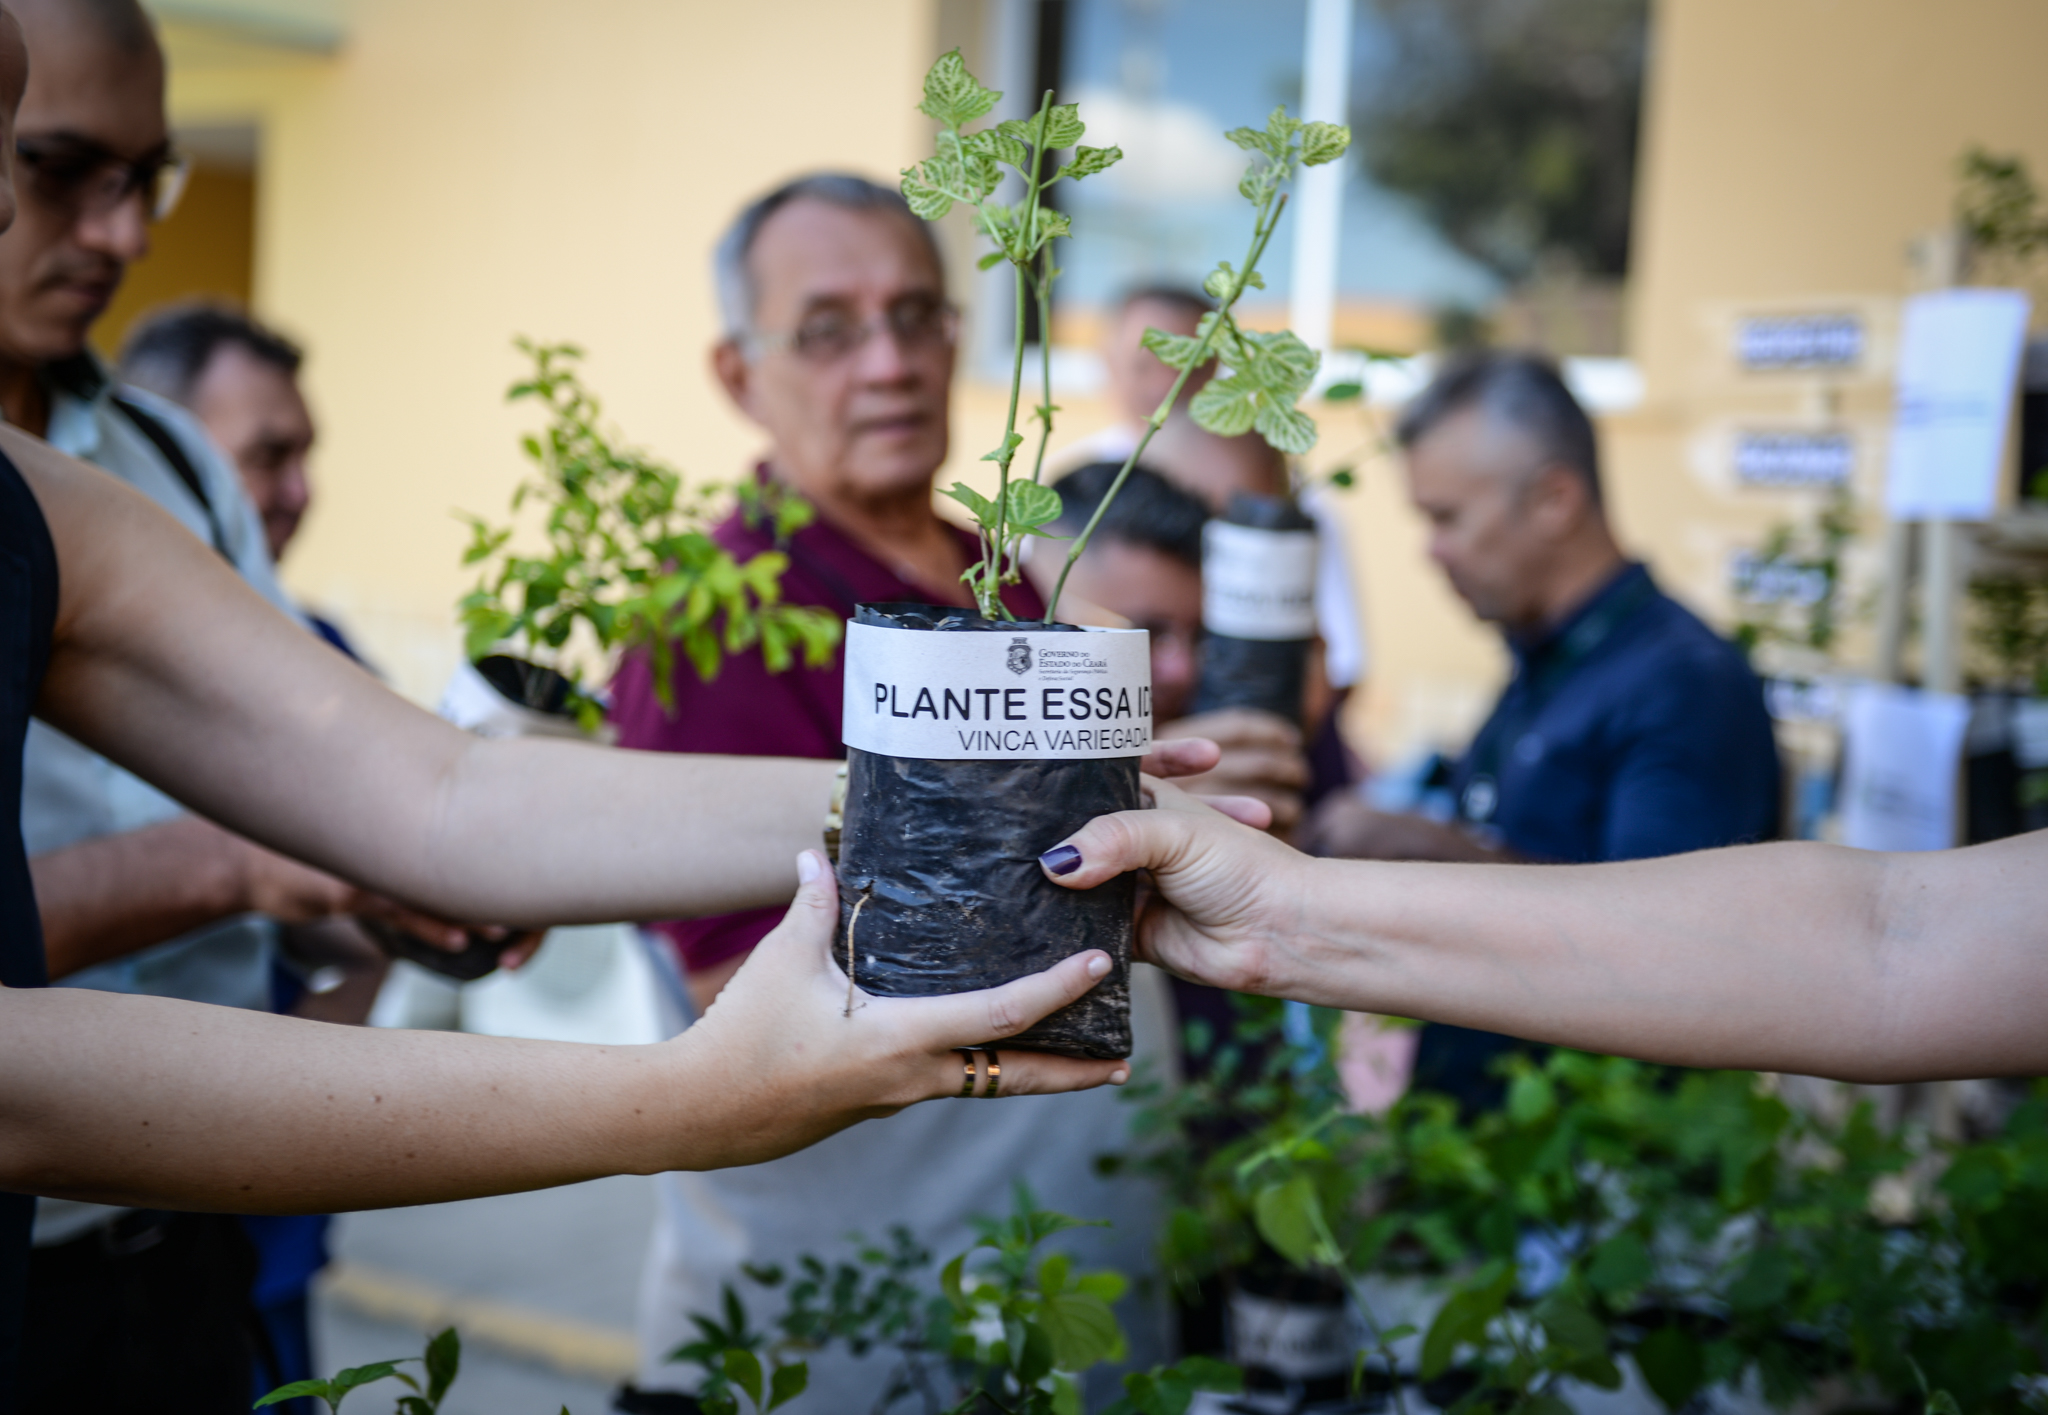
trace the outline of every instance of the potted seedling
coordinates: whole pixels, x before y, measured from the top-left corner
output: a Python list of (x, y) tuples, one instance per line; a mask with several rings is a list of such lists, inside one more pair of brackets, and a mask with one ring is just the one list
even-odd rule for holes
[[(544, 551), (527, 555), (511, 548), (515, 529), (472, 516), (463, 564), (483, 566), (481, 580), (460, 602), (467, 660), (443, 696), (442, 715), (487, 736), (552, 735), (593, 738), (603, 733), (604, 706), (591, 680), (607, 676), (626, 652), (646, 651), (662, 706), (673, 709), (672, 677), (678, 649), (702, 679), (713, 678), (725, 656), (758, 650), (774, 672), (801, 660), (814, 668), (828, 663), (842, 631), (838, 620), (820, 609), (782, 604), (778, 587), (787, 556), (772, 550), (739, 562), (709, 532), (730, 497), (785, 538), (810, 521), (810, 505), (765, 483), (690, 487), (678, 472), (645, 453), (619, 444), (600, 424), (600, 405), (579, 376), (580, 349), (518, 340), (517, 345), (532, 361), (532, 372), (509, 389), (509, 400), (542, 404), (549, 424), (521, 444), (535, 471), (513, 493), (512, 510), (541, 510)], [(475, 930), (461, 952), (441, 950), (384, 921), (364, 921), (386, 951), (465, 982), (490, 973), (511, 937)]]
[[(979, 533), (981, 558), (965, 575), (976, 609), (896, 604), (860, 605), (847, 635), (845, 721), (849, 774), (840, 849), (842, 916), (838, 955), (854, 982), (877, 993), (926, 994), (985, 987), (1041, 968), (1084, 947), (1109, 950), (1117, 966), (1090, 995), (1016, 1038), (1023, 1046), (1100, 1059), (1129, 1055), (1128, 965), (1134, 884), (1128, 877), (1077, 896), (1044, 881), (1036, 856), (1093, 816), (1138, 806), (1138, 760), (1151, 744), (1149, 648), (1143, 631), (1085, 630), (1056, 619), (1063, 584), (1102, 516), (1193, 373), (1218, 359), (1226, 369), (1194, 398), (1193, 413), (1202, 426), (1229, 436), (1256, 429), (1281, 450), (1298, 454), (1314, 444), (1315, 424), (1294, 405), (1313, 379), (1318, 356), (1291, 334), (1244, 331), (1232, 314), (1242, 294), (1263, 285), (1257, 267), (1278, 223), (1294, 171), (1341, 156), (1350, 138), (1342, 126), (1297, 121), (1276, 108), (1264, 129), (1236, 128), (1228, 137), (1251, 155), (1240, 190), (1254, 208), (1253, 230), (1241, 269), (1222, 262), (1205, 284), (1219, 307), (1187, 338), (1147, 331), (1145, 345), (1179, 374), (1095, 515), (1070, 547), (1045, 622), (1017, 623), (1001, 603), (1002, 587), (1019, 582), (1021, 546), (1059, 516), (1059, 495), (1041, 480), (1053, 418), (1049, 352), (1041, 347), (1037, 446), (1028, 478), (1017, 463), (1027, 309), (1049, 329), (1055, 239), (1069, 234), (1069, 220), (1044, 199), (1055, 183), (1100, 174), (1123, 157), (1118, 148), (1079, 145), (1086, 129), (1076, 107), (1044, 94), (1033, 117), (970, 130), (1002, 97), (978, 83), (955, 50), (927, 73), (920, 110), (939, 125), (934, 156), (904, 173), (903, 193), (918, 216), (935, 221), (963, 205), (992, 247), (983, 265), (1009, 264), (1016, 294), (1008, 412), (1001, 444), (986, 455), (998, 473), (993, 499), (959, 483), (948, 494), (968, 510)], [(995, 201), (1006, 167), (1023, 179), (1018, 201)]]

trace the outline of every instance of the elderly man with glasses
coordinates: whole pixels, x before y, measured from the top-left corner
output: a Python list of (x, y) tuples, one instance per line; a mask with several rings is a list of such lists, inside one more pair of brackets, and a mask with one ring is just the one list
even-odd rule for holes
[[(893, 190), (847, 174), (815, 174), (784, 184), (741, 211), (715, 250), (715, 273), (726, 332), (712, 351), (713, 371), (737, 408), (767, 436), (756, 476), (805, 497), (817, 518), (788, 540), (784, 598), (850, 616), (857, 602), (910, 600), (971, 606), (959, 576), (978, 555), (974, 540), (933, 511), (932, 482), (947, 454), (957, 324), (933, 235)], [(666, 1358), (697, 1335), (687, 1316), (719, 1313), (721, 1286), (729, 1284), (763, 1317), (773, 1316), (783, 1296), (750, 1284), (741, 1267), (784, 1263), (808, 1251), (832, 1261), (852, 1257), (845, 1236), (856, 1228), (879, 1240), (896, 1224), (943, 1258), (973, 1242), (971, 1215), (1006, 1213), (1021, 1182), (1048, 1208), (1117, 1222), (1115, 1232), (1083, 1231), (1089, 1261), (1142, 1269), (1150, 1246), (1151, 1197), (1134, 1180), (1110, 1181), (1094, 1173), (1094, 1156), (1125, 1146), (1125, 1111), (1108, 1095), (930, 1106), (829, 1139), (810, 1154), (722, 1174), (668, 1175), (643, 1293), (641, 1389), (622, 1395), (622, 1410), (686, 1410), (694, 1372)], [(614, 686), (613, 718), (626, 748), (841, 758), (842, 664), (769, 674), (757, 656), (740, 656), (706, 684), (684, 663), (674, 675), (675, 713), (659, 705), (645, 658), (628, 662)], [(689, 1007), (700, 1015), (778, 915), (764, 910), (659, 926), (686, 978)], [(888, 1385), (891, 1363), (880, 1353), (863, 1362), (829, 1351), (814, 1356), (809, 1409), (867, 1409)], [(1164, 1051), (1171, 1022), (1162, 979), (1134, 980), (1142, 1050)], [(715, 537), (740, 556), (775, 548), (773, 529), (734, 515)], [(1157, 1312), (1133, 1313), (1134, 1357), (1152, 1359), (1163, 1337)], [(1044, 603), (1027, 583), (1004, 592), (1019, 619), (1042, 618)]]

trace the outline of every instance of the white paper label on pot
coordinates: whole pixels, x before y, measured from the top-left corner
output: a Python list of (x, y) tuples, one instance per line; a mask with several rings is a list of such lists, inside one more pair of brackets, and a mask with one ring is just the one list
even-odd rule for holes
[(1231, 1359), (1240, 1366), (1259, 1367), (1285, 1379), (1304, 1381), (1345, 1374), (1350, 1370), (1358, 1335), (1347, 1305), (1306, 1305), (1257, 1296), (1240, 1290), (1230, 1294), (1229, 1311)]
[(1150, 751), (1152, 729), (1149, 635), (1143, 630), (1088, 629), (1082, 632), (948, 632), (848, 623), (845, 655), (843, 741), (847, 746), (896, 757), (941, 760), (1071, 760), (1138, 756)]
[(1285, 531), (1263, 530), (1211, 519), (1205, 526), (1203, 555), (1204, 627), (1211, 633), (1242, 639), (1287, 641), (1312, 639), (1316, 632), (1315, 597), (1318, 535), (1312, 530)]

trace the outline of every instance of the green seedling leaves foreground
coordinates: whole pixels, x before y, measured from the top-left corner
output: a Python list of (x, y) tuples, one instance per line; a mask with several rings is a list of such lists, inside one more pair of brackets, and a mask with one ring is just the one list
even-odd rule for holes
[[(397, 1401), (397, 1415), (435, 1415), (460, 1370), (461, 1346), (457, 1332), (451, 1326), (432, 1338), (421, 1357), (399, 1358), (341, 1370), (330, 1378), (305, 1380), (283, 1386), (258, 1399), (252, 1408), (258, 1409), (301, 1398), (317, 1398), (327, 1405), (330, 1412), (338, 1412), (345, 1397), (356, 1389), (394, 1377), (414, 1392)], [(425, 1384), (399, 1369), (404, 1364), (422, 1364)]]
[(579, 656), (609, 670), (621, 654), (640, 649), (650, 654), (655, 690), (665, 709), (674, 708), (672, 679), (678, 650), (701, 679), (710, 680), (728, 656), (759, 650), (770, 671), (827, 664), (843, 630), (837, 617), (815, 608), (781, 603), (780, 580), (788, 559), (778, 550), (739, 560), (711, 537), (711, 528), (733, 501), (752, 524), (770, 528), (780, 543), (811, 521), (812, 507), (771, 484), (750, 482), (734, 487), (686, 486), (680, 473), (642, 452), (618, 444), (601, 426), (599, 404), (580, 376), (581, 351), (570, 345), (541, 345), (522, 339), (516, 344), (533, 362), (533, 371), (510, 388), (510, 400), (538, 402), (548, 413), (546, 429), (521, 441), (535, 472), (514, 491), (512, 510), (540, 510), (546, 547), (539, 555), (512, 551), (513, 529), (473, 517), (463, 564), (483, 566), (483, 579), (459, 604), (470, 658), (507, 650), (562, 671), (572, 685), (571, 705), (586, 730), (600, 724), (603, 707), (584, 687)]
[[(1189, 1051), (1208, 1068), (1198, 1081), (1140, 1090), (1142, 1148), (1123, 1163), (1163, 1181), (1171, 1196), (1161, 1260), (1182, 1292), (1277, 1258), (1349, 1290), (1367, 1329), (1353, 1372), (1356, 1383), (1456, 1378), (1466, 1411), (1555, 1409), (1576, 1384), (1614, 1390), (1632, 1361), (1650, 1390), (1673, 1411), (1708, 1389), (1751, 1389), (1782, 1410), (1829, 1391), (1856, 1391), (1859, 1409), (1955, 1409), (2013, 1415), (2039, 1410), (2048, 1350), (2048, 1082), (1974, 1143), (1945, 1142), (1912, 1125), (1885, 1128), (1851, 1093), (1815, 1112), (1788, 1105), (1771, 1077), (1669, 1070), (1564, 1051), (1505, 1063), (1503, 1104), (1468, 1115), (1447, 1097), (1413, 1091), (1380, 1117), (1349, 1111), (1331, 1064), (1286, 1043), (1278, 1004), (1247, 1000), (1229, 1033), (1191, 1028)], [(1404, 1287), (1432, 1301), (1420, 1342), (1375, 1324), (1374, 1300)]]
[[(1044, 199), (1055, 183), (1097, 176), (1123, 159), (1120, 147), (1082, 145), (1088, 130), (1076, 104), (1055, 104), (1047, 91), (1032, 116), (969, 129), (993, 111), (1003, 96), (976, 81), (956, 49), (941, 57), (926, 74), (920, 111), (939, 125), (932, 156), (902, 172), (902, 193), (918, 216), (936, 222), (960, 206), (972, 210), (976, 229), (993, 247), (980, 261), (983, 270), (1008, 262), (1015, 270), (1015, 317), (1009, 401), (1003, 441), (982, 459), (997, 464), (997, 492), (990, 498), (958, 484), (948, 495), (968, 509), (980, 534), (982, 558), (964, 575), (985, 618), (1009, 618), (1000, 591), (1021, 579), (1018, 559), (1023, 540), (1059, 515), (1057, 494), (1041, 485), (1045, 452), (1053, 426), (1049, 339), (1041, 339), (1038, 457), (1027, 482), (1015, 477), (1013, 465), (1024, 440), (1017, 430), (1024, 374), (1026, 317), (1035, 303), (1040, 329), (1050, 330), (1054, 242), (1070, 234), (1070, 219)], [(1315, 377), (1318, 356), (1290, 333), (1251, 333), (1240, 328), (1231, 312), (1246, 290), (1265, 287), (1257, 268), (1284, 207), (1284, 188), (1299, 168), (1338, 160), (1349, 147), (1349, 130), (1340, 125), (1302, 122), (1275, 108), (1263, 129), (1235, 128), (1227, 136), (1252, 155), (1240, 189), (1253, 206), (1253, 235), (1241, 269), (1222, 261), (1204, 284), (1219, 306), (1194, 339), (1147, 331), (1145, 344), (1180, 373), (1112, 488), (1070, 549), (1049, 607), (1055, 615), (1067, 575), (1143, 450), (1193, 377), (1220, 361), (1224, 371), (1199, 392), (1190, 411), (1201, 425), (1227, 437), (1255, 431), (1277, 449), (1298, 456), (1316, 443), (1316, 424), (1295, 406)], [(1022, 199), (1004, 203), (995, 197), (1012, 172), (1021, 184)], [(1033, 489), (1022, 502), (1012, 494), (1020, 483)], [(1071, 150), (1071, 156), (1054, 166), (1051, 155)]]
[[(1081, 1376), (1102, 1363), (1126, 1358), (1127, 1341), (1113, 1309), (1130, 1285), (1118, 1272), (1081, 1270), (1068, 1252), (1046, 1252), (1048, 1242), (1076, 1229), (1103, 1227), (1039, 1208), (1021, 1187), (1008, 1217), (976, 1219), (979, 1240), (931, 1274), (931, 1256), (899, 1228), (888, 1244), (855, 1240), (854, 1260), (831, 1262), (810, 1254), (797, 1259), (792, 1272), (779, 1267), (748, 1272), (758, 1286), (787, 1291), (787, 1306), (768, 1334), (750, 1329), (744, 1303), (728, 1288), (720, 1315), (691, 1317), (705, 1338), (673, 1354), (703, 1368), (707, 1408), (735, 1411), (735, 1405), (712, 1403), (764, 1390), (767, 1402), (775, 1400), (774, 1378), (763, 1379), (771, 1361), (788, 1371), (802, 1368), (795, 1358), (840, 1342), (856, 1356), (895, 1355), (886, 1391), (870, 1408), (881, 1415), (1000, 1411), (1015, 1415), (1083, 1415)], [(1106, 1408), (1106, 1415), (1184, 1415), (1197, 1392), (1240, 1390), (1242, 1373), (1214, 1359), (1193, 1358), (1124, 1376), (1124, 1395)]]
[(1342, 125), (1301, 122), (1276, 107), (1263, 129), (1237, 128), (1225, 135), (1252, 156), (1238, 190), (1253, 207), (1253, 231), (1242, 265), (1221, 260), (1202, 285), (1217, 305), (1190, 338), (1147, 329), (1143, 345), (1180, 373), (1152, 417), (1109, 492), (1071, 548), (1052, 597), (1055, 614), (1069, 573), (1084, 551), (1100, 519), (1192, 378), (1215, 363), (1220, 371), (1197, 392), (1188, 410), (1199, 426), (1225, 437), (1255, 432), (1277, 450), (1294, 457), (1307, 453), (1317, 442), (1316, 424), (1296, 405), (1313, 382), (1321, 357), (1289, 331), (1253, 332), (1240, 327), (1234, 312), (1246, 291), (1265, 287), (1258, 267), (1285, 207), (1285, 189), (1299, 168), (1335, 161), (1348, 150), (1350, 134)]

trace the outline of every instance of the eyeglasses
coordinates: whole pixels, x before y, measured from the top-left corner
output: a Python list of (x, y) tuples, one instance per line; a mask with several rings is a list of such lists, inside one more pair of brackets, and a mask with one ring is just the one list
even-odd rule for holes
[(190, 159), (168, 148), (131, 162), (98, 143), (77, 137), (18, 140), (15, 153), (28, 175), (35, 198), (50, 206), (68, 209), (76, 216), (102, 217), (139, 193), (149, 220), (162, 221), (174, 211), (185, 190), (191, 171)]
[(746, 342), (754, 357), (789, 349), (808, 362), (824, 365), (848, 358), (885, 327), (903, 351), (923, 352), (953, 345), (958, 333), (959, 311), (948, 303), (925, 294), (900, 298), (875, 319), (859, 320), (846, 310), (818, 310), (801, 321), (793, 332), (749, 335)]

